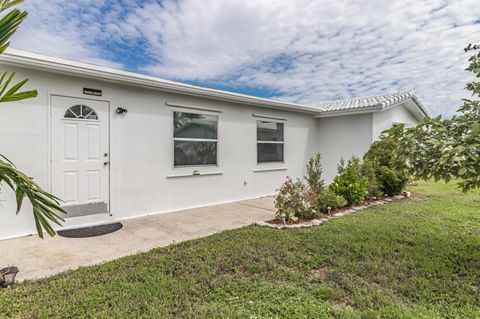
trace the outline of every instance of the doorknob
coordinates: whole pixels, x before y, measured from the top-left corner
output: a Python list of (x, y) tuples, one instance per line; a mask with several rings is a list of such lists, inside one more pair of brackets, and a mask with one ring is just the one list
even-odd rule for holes
[(106, 161), (103, 163), (105, 167), (106, 166), (110, 164), (108, 163), (110, 162)]

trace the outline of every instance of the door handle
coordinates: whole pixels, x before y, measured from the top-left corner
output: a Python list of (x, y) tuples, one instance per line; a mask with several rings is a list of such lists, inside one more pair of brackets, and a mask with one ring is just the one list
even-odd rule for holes
[(106, 161), (103, 163), (104, 165), (105, 166), (109, 165), (109, 161)]

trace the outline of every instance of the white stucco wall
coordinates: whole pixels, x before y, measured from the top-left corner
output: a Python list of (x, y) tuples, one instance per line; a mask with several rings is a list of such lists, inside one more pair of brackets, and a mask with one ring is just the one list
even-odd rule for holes
[[(50, 95), (55, 94), (80, 98), (94, 98), (82, 94), (83, 87), (103, 89), (103, 96), (97, 99), (109, 101), (111, 118), (110, 166), (111, 220), (165, 212), (273, 194), (286, 176), (298, 177), (303, 175), (305, 163), (317, 149), (317, 121), (312, 115), (268, 109), (132, 87), (49, 73), (16, 68), (17, 79), (30, 78), (27, 88), (36, 88), (40, 95), (35, 99), (0, 105), (0, 152), (10, 158), (19, 168), (27, 173), (46, 189), (50, 191), (49, 118), (48, 110)], [(200, 172), (218, 172), (222, 175), (167, 178), (167, 176), (193, 172), (193, 168), (183, 169), (173, 169), (173, 108), (165, 106), (166, 101), (193, 105), (223, 111), (219, 114), (218, 133), (218, 167), (199, 168)], [(285, 163), (256, 165), (256, 119), (253, 112), (288, 119), (285, 123)], [(2, 219), (0, 226), (0, 239), (34, 233), (35, 229), (28, 203), (16, 217), (13, 193), (4, 186), (0, 196), (0, 215)], [(64, 225), (68, 227), (101, 222), (96, 215), (71, 219)], [(117, 107), (128, 108), (128, 114), (124, 117), (116, 115), (114, 111)], [(286, 168), (286, 170), (263, 172), (253, 171), (262, 168)]]
[(337, 165), (342, 157), (346, 160), (355, 155), (362, 157), (369, 148), (371, 144), (377, 139), (384, 130), (388, 129), (397, 123), (403, 123), (409, 125), (414, 125), (420, 120), (408, 110), (414, 106), (406, 104), (414, 102), (407, 102), (407, 103), (396, 106), (381, 112), (370, 113), (320, 118), (318, 124), (318, 149), (322, 156), (322, 163), (324, 167), (324, 176), (327, 183), (331, 182), (337, 173)]
[[(50, 136), (50, 123), (49, 108), (52, 95), (108, 101), (110, 105), (110, 202), (111, 216), (97, 215), (68, 219), (63, 227), (73, 227), (129, 218), (270, 195), (279, 187), (286, 176), (303, 177), (306, 162), (316, 151), (322, 154), (325, 180), (329, 183), (336, 174), (340, 158), (348, 159), (353, 155), (362, 156), (376, 137), (395, 122), (411, 124), (417, 121), (406, 107), (395, 107), (384, 112), (340, 116), (315, 119), (313, 115), (264, 108), (105, 82), (45, 72), (16, 68), (18, 79), (31, 78), (25, 89), (36, 88), (40, 95), (34, 99), (13, 103), (0, 104), (0, 154), (5, 155), (46, 190), (51, 191)], [(218, 115), (218, 165), (214, 167), (173, 168), (173, 114), (174, 110)], [(285, 119), (285, 130), (284, 163), (257, 164), (256, 120), (254, 113)], [(19, 215), (15, 216), (15, 195), (3, 184), (0, 193), (0, 239), (36, 233), (29, 202), (25, 200), (24, 207)], [(165, 106), (167, 102), (194, 106), (221, 111), (216, 114), (177, 107)], [(103, 97), (83, 96), (83, 87), (95, 88), (103, 91)], [(204, 173), (218, 173), (210, 176), (178, 176), (193, 173), (193, 169)], [(124, 117), (115, 113), (117, 107), (127, 108), (128, 112)], [(278, 169), (271, 171), (260, 171), (265, 169)]]
[(318, 119), (318, 148), (322, 156), (322, 162), (324, 170), (324, 177), (327, 183), (331, 182), (337, 173), (337, 165), (342, 157), (346, 160), (350, 158), (354, 155), (361, 156), (367, 151), (372, 141), (372, 113), (366, 113), (368, 114), (348, 115), (322, 118)]
[[(391, 128), (395, 124), (403, 123), (409, 126), (418, 123), (419, 120), (412, 114), (404, 104), (402, 104), (386, 110), (382, 112), (373, 113), (373, 123), (372, 127), (373, 131), (373, 137), (375, 141), (384, 130)], [(412, 102), (406, 102), (409, 103), (414, 103)]]

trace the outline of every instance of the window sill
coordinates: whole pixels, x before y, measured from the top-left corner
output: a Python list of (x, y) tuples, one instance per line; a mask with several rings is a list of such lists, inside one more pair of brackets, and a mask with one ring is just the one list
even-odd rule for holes
[(223, 172), (221, 171), (215, 171), (211, 172), (207, 172), (195, 174), (193, 173), (180, 173), (167, 175), (167, 179), (177, 178), (188, 177), (195, 177), (206, 176), (223, 175)]
[(277, 167), (275, 168), (262, 168), (254, 169), (253, 172), (266, 172), (281, 171), (285, 171), (289, 169), (286, 167)]

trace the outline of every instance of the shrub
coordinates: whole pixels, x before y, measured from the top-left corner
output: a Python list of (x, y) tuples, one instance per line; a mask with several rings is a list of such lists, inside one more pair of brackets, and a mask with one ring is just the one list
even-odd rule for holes
[(293, 182), (292, 178), (288, 178), (282, 185), (278, 192), (277, 196), (275, 198), (275, 205), (276, 211), (275, 218), (279, 220), (288, 221), (294, 221), (298, 218), (305, 219), (310, 219), (317, 218), (319, 214), (316, 209), (316, 204), (315, 200), (316, 198), (315, 193), (300, 180)]
[(341, 196), (337, 195), (331, 191), (325, 190), (317, 195), (316, 202), (316, 206), (318, 211), (322, 213), (326, 213), (330, 210), (333, 210), (346, 206), (347, 204), (346, 200)]
[(298, 219), (298, 218), (295, 214), (295, 212), (293, 208), (289, 207), (282, 211), (278, 210), (275, 216), (275, 219), (285, 221), (283, 222), (290, 221), (297, 221)]
[(317, 209), (316, 206), (316, 202), (317, 194), (310, 188), (306, 187), (304, 192), (302, 194), (302, 204), (301, 208), (297, 213), (298, 217), (306, 220), (315, 219), (320, 217), (320, 213)]
[(298, 206), (298, 201), (300, 197), (301, 190), (301, 186), (293, 182), (291, 178), (287, 178), (278, 191), (274, 201), (276, 210), (275, 218), (279, 220), (287, 221), (296, 219), (295, 211), (294, 207)]
[(366, 198), (368, 199), (379, 198), (383, 196), (382, 183), (378, 180), (375, 163), (372, 160), (366, 159), (362, 166), (361, 173), (367, 180), (367, 193)]
[(364, 162), (370, 161), (374, 167), (376, 177), (378, 182), (379, 182), (381, 191), (389, 196), (398, 195), (404, 190), (410, 177), (408, 170), (408, 166), (406, 162), (398, 157), (399, 140), (396, 137), (396, 131), (402, 129), (402, 127), (398, 125), (382, 133), (379, 140), (373, 143), (368, 151), (364, 156)]
[(361, 171), (361, 160), (355, 156), (350, 160), (348, 161), (346, 167), (343, 158), (338, 167), (338, 174), (328, 189), (337, 195), (343, 196), (349, 205), (356, 205), (362, 202), (367, 194), (367, 178), (363, 177)]
[(379, 178), (382, 184), (383, 191), (390, 196), (401, 194), (405, 188), (408, 182), (408, 179), (404, 178), (400, 175), (396, 173), (388, 167), (382, 166), (380, 169)]
[(323, 170), (321, 162), (321, 155), (318, 153), (312, 157), (309, 161), (306, 167), (308, 173), (304, 177), (310, 187), (315, 193), (319, 194), (325, 190), (325, 183), (322, 177)]

